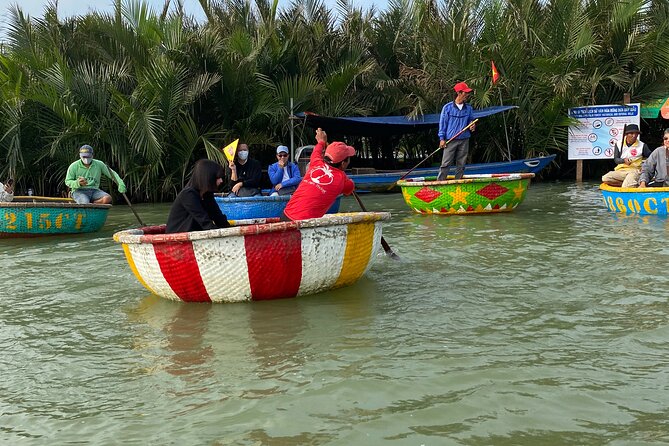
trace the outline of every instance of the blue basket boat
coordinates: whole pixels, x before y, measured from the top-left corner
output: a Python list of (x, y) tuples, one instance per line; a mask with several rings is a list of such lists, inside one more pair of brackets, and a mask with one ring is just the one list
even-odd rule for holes
[(0, 238), (29, 237), (96, 232), (102, 228), (106, 221), (109, 210), (113, 205), (107, 204), (76, 204), (73, 200), (47, 197), (15, 197), (15, 201), (0, 204)]
[(610, 186), (602, 182), (600, 186), (606, 207), (611, 211), (625, 214), (648, 215), (656, 215), (667, 216), (669, 213), (669, 187), (647, 188), (625, 188)]
[[(249, 197), (237, 197), (233, 198), (218, 196), (215, 197), (217, 203), (222, 212), (230, 220), (239, 220), (263, 218), (276, 218), (281, 216), (291, 196), (290, 195), (276, 196), (258, 196)], [(341, 195), (326, 213), (330, 214), (339, 212)]]

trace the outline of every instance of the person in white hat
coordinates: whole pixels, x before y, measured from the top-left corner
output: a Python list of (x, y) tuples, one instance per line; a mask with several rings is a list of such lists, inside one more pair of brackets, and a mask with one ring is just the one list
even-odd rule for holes
[(72, 163), (68, 168), (66, 176), (65, 183), (72, 191), (72, 198), (79, 204), (112, 204), (112, 198), (109, 194), (99, 189), (101, 176), (103, 174), (117, 183), (119, 193), (126, 193), (126, 187), (123, 181), (117, 173), (101, 161), (93, 159), (93, 148), (89, 145), (82, 145), (79, 150), (79, 155), (80, 159)]
[(288, 195), (293, 193), (296, 189), (302, 178), (297, 164), (290, 162), (288, 156), (288, 147), (284, 145), (279, 145), (276, 150), (277, 161), (268, 167), (268, 173), (270, 181), (272, 185), (272, 191), (270, 195)]
[(651, 152), (647, 144), (643, 143), (639, 138), (640, 133), (638, 125), (634, 124), (627, 124), (624, 129), (622, 141), (614, 146), (614, 162), (617, 164), (613, 171), (610, 171), (602, 177), (602, 182), (615, 187), (637, 187), (640, 175), (643, 160), (649, 157)]

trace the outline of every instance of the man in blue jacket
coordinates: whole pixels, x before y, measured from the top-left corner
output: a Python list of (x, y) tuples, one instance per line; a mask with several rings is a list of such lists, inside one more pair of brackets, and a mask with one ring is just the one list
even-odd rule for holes
[(268, 169), (268, 173), (272, 187), (271, 195), (285, 195), (292, 194), (296, 189), (301, 180), (301, 176), (298, 166), (294, 163), (288, 161), (288, 148), (283, 145), (279, 145), (276, 151), (277, 162), (270, 165)]
[(438, 136), (440, 140), (440, 147), (444, 149), (441, 165), (437, 181), (446, 180), (448, 173), (449, 167), (455, 159), (456, 169), (455, 178), (459, 179), (463, 177), (469, 146), (470, 130), (474, 130), (475, 124), (446, 145), (446, 141), (450, 139), (468, 125), (474, 120), (472, 106), (467, 101), (472, 91), (465, 82), (459, 82), (454, 87), (456, 94), (455, 100), (446, 104), (442, 109), (439, 124)]

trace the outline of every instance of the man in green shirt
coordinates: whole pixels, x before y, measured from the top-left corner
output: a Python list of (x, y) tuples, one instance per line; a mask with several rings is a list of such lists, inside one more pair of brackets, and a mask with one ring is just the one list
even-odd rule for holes
[(80, 204), (86, 204), (90, 203), (99, 204), (111, 204), (112, 200), (111, 196), (99, 188), (101, 175), (103, 174), (107, 177), (115, 181), (118, 185), (118, 190), (121, 194), (126, 192), (126, 187), (123, 181), (118, 174), (107, 166), (104, 162), (93, 159), (93, 148), (89, 145), (83, 145), (79, 150), (80, 159), (72, 163), (68, 168), (66, 176), (65, 183), (72, 191), (72, 196), (75, 201)]

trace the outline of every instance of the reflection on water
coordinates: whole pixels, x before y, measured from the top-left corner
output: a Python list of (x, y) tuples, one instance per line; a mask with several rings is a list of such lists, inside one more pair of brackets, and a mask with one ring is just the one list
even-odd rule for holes
[[(354, 286), (316, 295), (278, 301), (235, 304), (183, 304), (149, 296), (128, 270), (121, 248), (110, 240), (112, 232), (136, 225), (127, 207), (114, 207), (104, 231), (90, 236), (1, 241), (0, 259), (5, 277), (0, 293), (0, 374), (0, 438), (4, 443), (183, 444), (289, 445), (298, 444), (573, 444), (669, 444), (667, 370), (669, 319), (666, 266), (669, 252), (665, 244), (669, 230), (667, 218), (628, 216), (607, 211), (595, 184), (532, 184), (525, 201), (514, 212), (494, 215), (440, 217), (413, 214), (398, 194), (364, 196), (367, 209), (391, 211), (393, 218), (384, 228), (384, 237), (403, 260), (397, 263), (381, 253), (375, 266)], [(143, 221), (162, 224), (169, 206), (137, 206)], [(345, 198), (341, 210), (356, 210), (356, 202)]]

